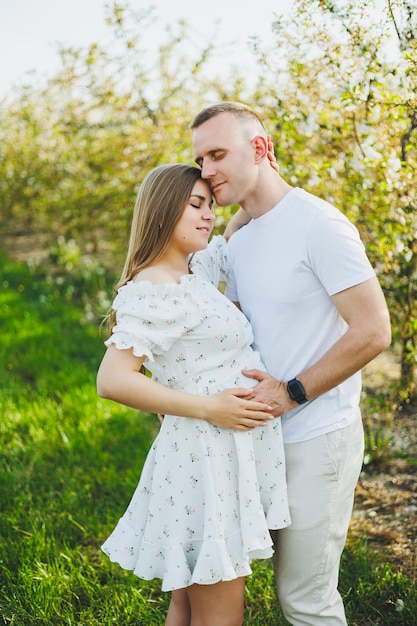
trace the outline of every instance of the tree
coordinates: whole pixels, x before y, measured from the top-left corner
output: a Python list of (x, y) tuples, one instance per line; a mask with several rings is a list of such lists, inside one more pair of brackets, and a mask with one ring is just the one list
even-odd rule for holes
[[(242, 100), (258, 108), (274, 138), (277, 158), (286, 179), (333, 202), (357, 224), (388, 298), (395, 344), (400, 346), (402, 395), (405, 400), (416, 395), (417, 330), (417, 188), (415, 181), (417, 154), (417, 23), (416, 0), (294, 0), (292, 13), (277, 17), (272, 25), (275, 39), (270, 50), (264, 50), (261, 41), (253, 39), (253, 52), (260, 66), (256, 85), (250, 88), (236, 68), (230, 68), (230, 79), (208, 78), (203, 71), (215, 47), (211, 44), (197, 48), (184, 21), (167, 28), (166, 37), (153, 57), (145, 54), (144, 35), (154, 24), (152, 8), (135, 12), (115, 2), (106, 17), (114, 38), (106, 50), (93, 43), (86, 49), (61, 49), (62, 69), (43, 88), (23, 87), (15, 102), (0, 105), (4, 122), (0, 130), (0, 232), (29, 233), (39, 241), (42, 236), (49, 251), (56, 247), (61, 258), (95, 254), (110, 267), (121, 267), (136, 191), (147, 170), (162, 162), (192, 162), (189, 124), (195, 113), (210, 102), (221, 100)], [(234, 207), (219, 211), (219, 229)]]
[(378, 273), (387, 297), (391, 313), (394, 340), (401, 346), (401, 387), (404, 400), (416, 395), (417, 329), (417, 187), (416, 183), (417, 145), (417, 16), (414, 2), (403, 0), (364, 0), (357, 2), (314, 0), (295, 0), (292, 15), (275, 17), (274, 28), (275, 41), (271, 50), (263, 50), (258, 42), (255, 46), (265, 84), (271, 85), (261, 104), (272, 125), (277, 157), (287, 178), (332, 201), (356, 223), (366, 244), (368, 253)]
[(106, 18), (114, 38), (105, 50), (93, 43), (86, 49), (63, 48), (60, 52), (62, 69), (42, 87), (23, 87), (17, 99), (10, 104), (3, 103), (2, 114), (6, 122), (0, 131), (0, 167), (1, 229), (12, 234), (29, 233), (38, 238), (45, 234), (47, 247), (52, 242), (74, 240), (80, 253), (101, 251), (106, 254), (109, 267), (124, 253), (137, 188), (148, 170), (162, 162), (192, 162), (189, 124), (201, 102), (213, 92), (202, 74), (213, 47), (211, 43), (200, 48), (190, 44), (186, 22), (181, 21), (167, 28), (165, 39), (154, 56), (145, 54), (143, 40), (154, 19), (152, 8), (136, 12), (114, 2)]

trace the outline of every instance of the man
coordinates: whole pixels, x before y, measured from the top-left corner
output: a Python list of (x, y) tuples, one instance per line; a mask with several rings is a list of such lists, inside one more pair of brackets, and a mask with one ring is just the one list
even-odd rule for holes
[(335, 207), (303, 190), (291, 186), (269, 165), (267, 133), (259, 117), (245, 105), (226, 102), (206, 108), (192, 122), (194, 158), (201, 168), (203, 177), (209, 181), (217, 203), (222, 206), (238, 203), (242, 208), (232, 221), (226, 235), (245, 222), (250, 222), (234, 234), (228, 244), (230, 275), (226, 294), (239, 304), (252, 324), (256, 348), (261, 352), (268, 374), (253, 369), (245, 374), (260, 381), (254, 392), (254, 398), (272, 405), (274, 416), (282, 415), (287, 470), (288, 492), (292, 523), (288, 528), (275, 532), (275, 567), (278, 595), (286, 619), (295, 626), (346, 625), (343, 603), (337, 589), (339, 566), (352, 512), (354, 492), (363, 461), (363, 432), (359, 406), (362, 368), (390, 344), (391, 336), (388, 310), (380, 285), (367, 258), (356, 228)]

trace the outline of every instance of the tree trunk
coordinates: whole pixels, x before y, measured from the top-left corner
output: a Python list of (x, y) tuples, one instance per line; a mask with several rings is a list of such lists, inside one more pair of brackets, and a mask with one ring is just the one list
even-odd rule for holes
[(400, 383), (400, 387), (403, 397), (406, 398), (406, 403), (417, 399), (416, 372), (416, 362), (415, 358), (416, 350), (416, 339), (414, 335), (410, 337), (403, 337), (402, 340), (401, 364)]

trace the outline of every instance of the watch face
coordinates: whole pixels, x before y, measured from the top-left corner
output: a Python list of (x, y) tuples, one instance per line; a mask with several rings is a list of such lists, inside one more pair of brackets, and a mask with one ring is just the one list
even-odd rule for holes
[(305, 390), (301, 382), (295, 379), (293, 379), (288, 382), (287, 387), (290, 398), (299, 403), (303, 403), (307, 401)]
[(290, 394), (293, 398), (298, 396), (303, 395), (303, 390), (301, 385), (299, 381), (293, 380), (288, 383), (288, 386)]

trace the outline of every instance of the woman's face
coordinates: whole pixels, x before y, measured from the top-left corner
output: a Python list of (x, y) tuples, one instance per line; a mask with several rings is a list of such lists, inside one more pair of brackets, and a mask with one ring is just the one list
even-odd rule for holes
[(187, 205), (180, 219), (174, 229), (171, 240), (170, 245), (177, 248), (182, 253), (188, 255), (196, 251), (203, 249), (207, 246), (209, 237), (213, 229), (214, 223), (214, 214), (212, 208), (213, 203), (212, 194), (208, 183), (203, 180), (197, 180), (193, 188)]

